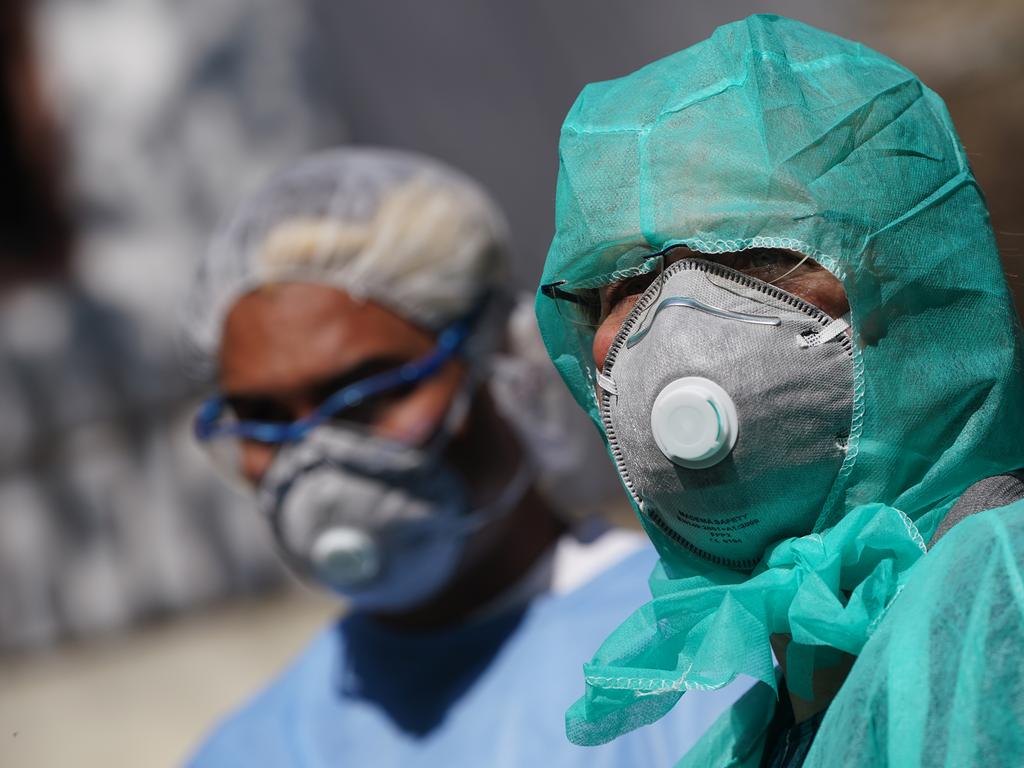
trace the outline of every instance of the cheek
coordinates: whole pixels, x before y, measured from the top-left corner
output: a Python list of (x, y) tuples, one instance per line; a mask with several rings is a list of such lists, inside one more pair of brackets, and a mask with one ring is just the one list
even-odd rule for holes
[(599, 371), (603, 368), (604, 362), (618, 327), (613, 325), (606, 319), (597, 330), (594, 336), (592, 347), (592, 353), (594, 362)]
[(257, 487), (273, 462), (277, 451), (276, 447), (253, 441), (243, 441), (241, 445), (241, 474), (252, 487)]
[(449, 408), (462, 380), (462, 367), (450, 363), (449, 368), (432, 380), (425, 382), (407, 397), (391, 406), (374, 421), (373, 432), (377, 436), (415, 446), (422, 446), (433, 436)]

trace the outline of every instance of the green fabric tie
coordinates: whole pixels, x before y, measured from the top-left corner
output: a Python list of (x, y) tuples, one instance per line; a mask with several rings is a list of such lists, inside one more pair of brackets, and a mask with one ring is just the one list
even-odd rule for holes
[(879, 503), (859, 506), (828, 531), (782, 541), (772, 548), (749, 578), (726, 569), (694, 568), (683, 563), (670, 576), (663, 560), (649, 579), (653, 600), (633, 614), (603, 645), (585, 669), (586, 693), (567, 713), (567, 731), (572, 742), (587, 746), (603, 743), (640, 724), (652, 722), (669, 710), (687, 690), (714, 690), (726, 685), (741, 673), (775, 687), (775, 672), (769, 644), (771, 634), (792, 635), (787, 658), (787, 684), (801, 698), (812, 699), (811, 679), (814, 667), (829, 663), (820, 655), (843, 651), (856, 656), (902, 588), (912, 567), (927, 552), (924, 540), (914, 523), (899, 510)]

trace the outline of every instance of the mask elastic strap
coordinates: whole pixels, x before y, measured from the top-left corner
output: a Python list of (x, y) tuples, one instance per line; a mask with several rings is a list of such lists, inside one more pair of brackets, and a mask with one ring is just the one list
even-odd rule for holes
[(828, 342), (836, 338), (845, 332), (851, 327), (848, 318), (848, 314), (840, 317), (832, 319), (827, 323), (816, 333), (801, 337), (800, 346), (807, 348), (814, 347)]
[(515, 508), (529, 489), (537, 474), (537, 467), (532, 458), (524, 452), (523, 457), (513, 475), (501, 490), (496, 498), (484, 505), (470, 511), (463, 517), (451, 523), (452, 532), (462, 535), (472, 534), (501, 518)]
[(617, 390), (617, 386), (614, 380), (608, 375), (602, 372), (597, 372), (597, 383), (600, 388), (613, 396), (618, 394)]
[(425, 453), (434, 458), (439, 457), (447, 447), (456, 431), (465, 423), (482, 379), (481, 375), (474, 373), (472, 369), (468, 369), (465, 380), (459, 387), (434, 433), (422, 448)]

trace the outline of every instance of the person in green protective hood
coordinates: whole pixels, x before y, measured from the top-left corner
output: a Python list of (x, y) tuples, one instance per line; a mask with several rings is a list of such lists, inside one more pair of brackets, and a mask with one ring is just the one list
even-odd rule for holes
[(586, 86), (566, 118), (561, 134), (555, 229), (536, 306), (546, 346), (569, 388), (605, 436), (614, 465), (661, 560), (649, 580), (653, 599), (607, 639), (585, 670), (585, 695), (567, 712), (567, 735), (578, 744), (600, 744), (663, 716), (686, 691), (719, 689), (740, 674), (761, 680), (683, 759), (684, 766), (1018, 765), (1024, 745), (1024, 671), (1017, 658), (1024, 633), (1024, 385), (1020, 328), (1000, 266), (986, 207), (943, 102), (908, 70), (863, 46), (777, 16), (756, 16), (718, 29), (710, 39), (618, 80)]

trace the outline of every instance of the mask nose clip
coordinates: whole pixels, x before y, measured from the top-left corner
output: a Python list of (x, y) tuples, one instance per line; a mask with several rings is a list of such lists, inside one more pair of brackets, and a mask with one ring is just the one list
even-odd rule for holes
[(671, 382), (658, 394), (651, 411), (651, 428), (656, 445), (673, 464), (688, 469), (705, 469), (720, 463), (732, 450), (737, 440), (739, 423), (736, 407), (732, 399), (723, 388), (711, 380), (701, 377), (684, 377)]
[(628, 337), (625, 343), (626, 348), (632, 348), (641, 341), (648, 334), (659, 314), (669, 308), (678, 307), (696, 310), (705, 314), (723, 319), (756, 325), (775, 326), (781, 325), (781, 318), (774, 316), (765, 316), (742, 313), (724, 309), (710, 305), (696, 299), (682, 296), (672, 296), (661, 301), (647, 320), (645, 325)]

